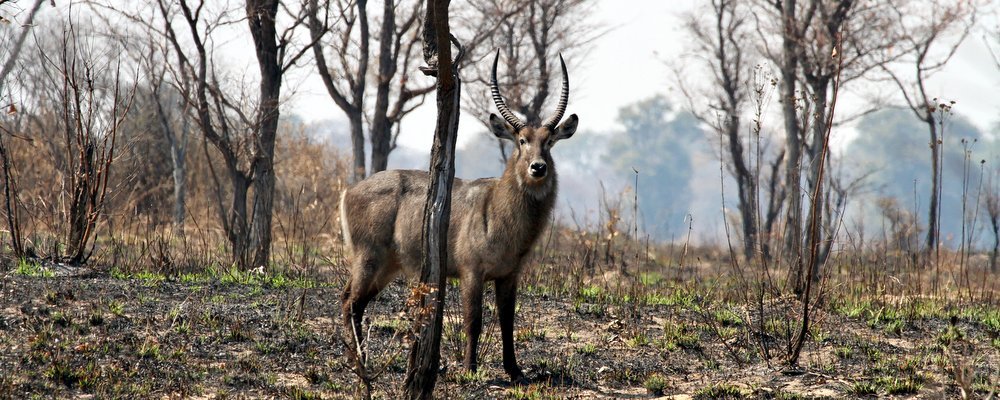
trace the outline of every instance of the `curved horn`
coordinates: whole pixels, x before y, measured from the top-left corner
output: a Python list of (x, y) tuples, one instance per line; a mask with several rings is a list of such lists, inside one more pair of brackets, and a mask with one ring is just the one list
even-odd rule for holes
[(543, 122), (542, 126), (547, 127), (551, 130), (555, 128), (565, 113), (567, 105), (569, 92), (569, 85), (567, 68), (561, 53), (559, 55), (561, 66), (563, 79), (561, 92), (559, 101), (554, 114)]
[(520, 130), (525, 127), (525, 123), (523, 122), (510, 111), (506, 105), (500, 93), (497, 81), (497, 68), (500, 51), (498, 48), (493, 65), (490, 86), (492, 97), (497, 108), (502, 117), (514, 128), (515, 132)]

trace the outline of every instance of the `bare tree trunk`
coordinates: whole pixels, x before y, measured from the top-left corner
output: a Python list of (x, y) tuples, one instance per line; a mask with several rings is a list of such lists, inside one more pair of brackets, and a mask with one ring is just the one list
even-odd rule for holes
[(174, 226), (177, 233), (183, 234), (183, 227), (186, 216), (186, 197), (187, 183), (186, 176), (187, 172), (186, 165), (186, 155), (187, 141), (189, 130), (189, 122), (186, 117), (182, 117), (182, 125), (180, 138), (176, 138), (178, 143), (171, 143), (172, 176), (174, 185), (174, 198), (173, 221)]
[[(428, 191), (424, 214), (424, 229), (422, 236), (425, 254), (421, 277), (421, 283), (437, 288), (433, 299), (424, 296), (422, 303), (433, 307), (433, 319), (422, 326), (409, 354), (408, 369), (405, 384), (408, 399), (427, 399), (432, 397), (440, 359), (440, 344), (446, 286), (445, 273), (448, 259), (447, 244), (451, 206), (451, 192), (454, 176), (454, 153), (459, 117), (460, 93), (460, 82), (457, 69), (453, 68), (450, 45), (451, 39), (448, 17), (449, 0), (427, 0), (425, 19), (433, 20), (433, 24), (425, 24), (425, 29), (431, 28), (434, 32), (424, 32), (424, 38), (433, 37), (437, 47), (436, 60), (438, 81), (437, 92), (438, 116), (431, 156), (430, 175), (431, 182)], [(429, 55), (425, 48), (425, 56)]]
[[(366, 177), (364, 126), (364, 96), (368, 69), (370, 36), (367, 13), (367, 0), (357, 0), (351, 7), (357, 8), (357, 16), (347, 16), (348, 9), (340, 9), (342, 20), (358, 21), (359, 35), (357, 42), (357, 66), (353, 72), (344, 71), (344, 75), (335, 80), (327, 63), (323, 48), (322, 37), (330, 30), (329, 21), (319, 19), (320, 8), (317, 0), (309, 0), (308, 22), (313, 53), (319, 74), (329, 94), (336, 104), (346, 115), (350, 124), (350, 135), (352, 147), (352, 170), (349, 176), (349, 183), (358, 183)], [(341, 91), (337, 86), (343, 80), (348, 81), (347, 90)], [(343, 37), (341, 43), (352, 43), (349, 37)], [(342, 64), (342, 68), (349, 68)], [(347, 51), (346, 48), (339, 51)]]
[(775, 229), (775, 223), (778, 221), (782, 206), (787, 195), (787, 190), (781, 186), (781, 180), (780, 171), (786, 152), (781, 150), (770, 166), (770, 177), (767, 183), (768, 199), (768, 205), (763, 224), (763, 231), (766, 236), (761, 239), (762, 258), (765, 262), (769, 262), (772, 258), (772, 235)]
[(257, 112), (257, 134), (255, 138), (255, 148), (256, 152), (251, 173), (254, 196), (249, 245), (254, 250), (251, 267), (267, 266), (270, 260), (272, 215), (275, 175), (273, 163), (275, 141), (279, 117), (279, 102), (282, 74), (282, 69), (277, 40), (275, 21), (279, 4), (279, 0), (248, 0), (246, 10), (251, 33), (253, 37), (261, 76), (260, 91), (260, 99)]
[(993, 248), (990, 254), (990, 259), (989, 263), (991, 272), (995, 273), (1000, 272), (1000, 268), (998, 268), (997, 261), (998, 257), (998, 253), (1000, 253), (1000, 219), (997, 218), (997, 216), (991, 216), (990, 220), (991, 222), (992, 232), (994, 237), (994, 241)]
[(792, 276), (794, 287), (797, 293), (801, 291), (800, 284), (803, 264), (802, 255), (802, 228), (801, 179), (802, 141), (796, 106), (796, 90), (798, 59), (798, 39), (796, 11), (796, 0), (783, 0), (782, 5), (782, 15), (783, 39), (781, 72), (782, 84), (781, 90), (782, 110), (786, 135), (786, 188), (788, 196), (788, 204), (784, 245)]
[(3, 178), (4, 184), (3, 188), (4, 194), (4, 212), (6, 216), (7, 227), (10, 232), (11, 240), (11, 248), (15, 257), (20, 259), (26, 256), (22, 238), (22, 233), (18, 211), (18, 191), (13, 172), (13, 167), (10, 162), (7, 148), (3, 140), (2, 135), (0, 135), (0, 161), (2, 168)]
[(378, 70), (374, 114), (370, 132), (371, 152), (371, 173), (383, 171), (387, 168), (388, 157), (391, 150), (390, 144), (392, 124), (388, 117), (389, 95), (391, 80), (396, 71), (396, 62), (392, 56), (395, 31), (395, 13), (393, 0), (385, 0), (379, 41)]
[[(250, 245), (248, 240), (247, 211), (247, 203), (249, 184), (250, 179), (234, 167), (228, 169), (230, 184), (232, 192), (231, 205), (227, 216), (225, 215), (227, 222), (228, 229), (226, 229), (232, 249), (234, 260), (239, 267), (246, 268), (249, 264), (250, 259), (248, 252)], [(220, 211), (225, 212), (220, 203)]]
[(360, 113), (349, 115), (350, 129), (350, 134), (352, 146), (352, 172), (350, 176), (350, 183), (358, 183), (366, 177), (365, 146), (363, 121), (363, 117)]
[(157, 109), (157, 114), (161, 130), (168, 143), (171, 155), (174, 204), (172, 216), (175, 233), (182, 234), (186, 211), (185, 201), (186, 197), (186, 151), (190, 128), (190, 122), (185, 111), (181, 113), (181, 127), (179, 135), (175, 134), (171, 119), (163, 105), (160, 96), (159, 88), (154, 86), (152, 99)]
[(742, 223), (744, 256), (749, 260), (753, 259), (757, 247), (758, 237), (757, 211), (756, 198), (757, 188), (753, 177), (745, 162), (743, 147), (739, 134), (740, 127), (738, 114), (730, 115), (729, 122), (726, 127), (730, 153), (733, 163), (733, 174), (736, 179), (739, 199), (739, 209)]
[(92, 181), (90, 177), (94, 175), (94, 154), (95, 146), (87, 140), (80, 147), (76, 170), (72, 172), (73, 189), (69, 213), (69, 220), (68, 261), (74, 264), (82, 261), (86, 246), (85, 234), (90, 228), (88, 224), (89, 202)]
[(1000, 193), (995, 185), (996, 176), (992, 177), (987, 185), (987, 190), (983, 193), (988, 218), (993, 236), (994, 242), (989, 261), (990, 270), (994, 273), (998, 272), (997, 258), (1000, 251)]
[(930, 137), (931, 159), (931, 186), (928, 216), (928, 227), (926, 241), (928, 259), (933, 254), (938, 242), (939, 229), (938, 223), (940, 180), (940, 149), (941, 145), (935, 118), (931, 111), (927, 111), (925, 121), (928, 126)]
[[(816, 189), (823, 185), (821, 172), (825, 166), (821, 164), (826, 161), (820, 161), (820, 154), (823, 150), (823, 137), (827, 130), (827, 89), (830, 81), (824, 79), (810, 81), (814, 105), (813, 120), (811, 128), (812, 132), (812, 140), (808, 143), (810, 164), (809, 176), (807, 178), (809, 193), (824, 193)], [(811, 219), (815, 218), (815, 221), (810, 221), (810, 225), (815, 223), (817, 227), (823, 227), (824, 212), (827, 202), (822, 199), (811, 201), (809, 214)], [(815, 283), (821, 279), (820, 270), (826, 259), (826, 251), (818, 251), (810, 265), (812, 269), (810, 275)], [(818, 228), (808, 230), (805, 243), (824, 243), (827, 239), (823, 235), (823, 230)], [(798, 286), (797, 291), (801, 291), (802, 287)], [(799, 285), (803, 282), (796, 281)]]

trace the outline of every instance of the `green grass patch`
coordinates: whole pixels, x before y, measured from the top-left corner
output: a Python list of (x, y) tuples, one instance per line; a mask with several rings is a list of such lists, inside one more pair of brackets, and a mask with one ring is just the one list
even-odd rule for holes
[(627, 340), (627, 345), (630, 347), (641, 347), (650, 344), (650, 340), (645, 333), (640, 332), (637, 333), (631, 338)]
[(879, 385), (872, 381), (868, 380), (861, 380), (863, 381), (858, 381), (852, 384), (848, 392), (858, 397), (865, 396), (873, 396), (879, 393)]
[(724, 308), (716, 309), (712, 314), (715, 321), (723, 326), (739, 326), (743, 324), (742, 318), (734, 311), (727, 307), (728, 308)]
[(669, 385), (667, 379), (662, 375), (658, 373), (654, 373), (649, 375), (643, 383), (643, 387), (651, 394), (655, 396), (663, 396), (665, 391)]
[(587, 343), (577, 349), (577, 352), (584, 355), (591, 355), (596, 354), (597, 348), (596, 344), (591, 343)]
[(850, 359), (853, 355), (853, 349), (848, 346), (839, 346), (834, 349), (834, 353), (838, 358), (843, 359)]
[(658, 346), (669, 351), (676, 350), (677, 348), (694, 349), (699, 346), (698, 342), (700, 338), (697, 332), (682, 322), (669, 322), (664, 325), (664, 336)]
[(580, 298), (586, 301), (592, 302), (596, 302), (600, 301), (604, 292), (600, 286), (594, 285), (584, 287), (580, 288), (579, 293)]
[(23, 259), (21, 259), (14, 270), (14, 274), (30, 277), (53, 278), (55, 275), (53, 271), (40, 265), (40, 264)]
[(922, 384), (917, 380), (912, 378), (884, 377), (876, 378), (876, 383), (880, 384), (889, 395), (902, 395), (915, 394), (922, 388)]
[(694, 394), (693, 398), (697, 400), (724, 399), (743, 399), (747, 397), (745, 393), (737, 386), (725, 383), (719, 383), (697, 390)]
[(488, 377), (483, 368), (475, 372), (464, 370), (456, 374), (452, 375), (452, 381), (459, 384), (463, 385), (473, 383), (481, 383), (486, 381)]

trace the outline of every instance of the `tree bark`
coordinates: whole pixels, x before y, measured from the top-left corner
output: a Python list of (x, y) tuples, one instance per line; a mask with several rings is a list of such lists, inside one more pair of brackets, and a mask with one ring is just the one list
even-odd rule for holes
[(250, 29), (255, 45), (255, 51), (261, 76), (259, 100), (256, 118), (257, 132), (254, 145), (255, 151), (251, 169), (252, 183), (254, 194), (249, 244), (254, 253), (250, 267), (268, 266), (270, 258), (272, 215), (275, 174), (273, 166), (274, 148), (279, 117), (279, 100), (282, 76), (282, 69), (277, 40), (275, 21), (279, 4), (279, 0), (248, 0), (246, 10)]
[[(817, 190), (823, 183), (819, 180), (823, 179), (821, 172), (824, 167), (820, 159), (823, 143), (822, 139), (827, 131), (827, 109), (828, 103), (827, 99), (828, 89), (830, 81), (824, 77), (820, 77), (811, 80), (807, 78), (811, 87), (814, 106), (812, 128), (812, 140), (808, 143), (810, 164), (809, 175), (807, 179), (809, 193), (824, 193)], [(814, 222), (817, 227), (823, 227), (824, 210), (828, 207), (827, 202), (821, 199), (810, 202), (810, 219), (815, 218), (815, 222), (810, 221), (811, 226)], [(818, 251), (810, 265), (812, 270), (810, 275), (815, 283), (821, 278), (820, 270), (826, 259), (826, 251)], [(824, 241), (822, 228), (808, 229), (805, 243), (820, 243)], [(803, 288), (801, 279), (797, 279), (796, 292), (801, 292)]]
[(385, 0), (379, 41), (378, 72), (373, 119), (370, 132), (371, 152), (371, 173), (383, 171), (387, 168), (388, 157), (391, 150), (390, 144), (392, 124), (388, 117), (389, 97), (391, 80), (396, 71), (396, 61), (393, 57), (393, 45), (396, 26), (394, 4), (393, 0)]
[[(352, 170), (348, 177), (350, 184), (359, 182), (366, 177), (364, 126), (364, 98), (369, 58), (369, 44), (370, 36), (367, 13), (367, 0), (356, 0), (354, 5), (357, 9), (357, 19), (359, 26), (359, 34), (357, 55), (358, 63), (353, 75), (345, 71), (338, 79), (345, 79), (348, 83), (347, 91), (342, 92), (337, 85), (326, 61), (321, 40), (329, 28), (326, 21), (321, 21), (318, 16), (320, 11), (317, 0), (310, 0), (308, 4), (309, 9), (308, 22), (313, 52), (319, 74), (329, 94), (336, 104), (347, 116), (350, 126), (350, 136), (352, 147)], [(342, 65), (343, 69), (348, 69), (348, 65)]]
[(940, 149), (941, 145), (939, 135), (937, 131), (936, 119), (931, 111), (926, 111), (925, 122), (928, 126), (930, 137), (931, 159), (931, 186), (928, 216), (928, 227), (926, 239), (927, 252), (928, 256), (932, 255), (938, 243), (938, 237), (939, 231), (938, 224), (940, 168)]
[(232, 249), (234, 260), (237, 266), (244, 268), (248, 267), (250, 259), (248, 252), (250, 245), (248, 239), (248, 230), (247, 223), (248, 219), (247, 206), (248, 191), (250, 184), (250, 179), (235, 167), (230, 167), (228, 170), (230, 183), (232, 194), (230, 210), (226, 216), (228, 229), (226, 229)]
[(782, 48), (782, 63), (780, 67), (782, 82), (781, 91), (782, 107), (786, 136), (786, 153), (788, 158), (786, 164), (786, 188), (788, 196), (788, 204), (785, 234), (785, 250), (797, 293), (803, 266), (802, 253), (802, 206), (801, 175), (802, 141), (796, 106), (796, 93), (797, 71), (799, 62), (798, 53), (798, 45), (799, 37), (796, 14), (796, 0), (784, 0), (781, 4), (783, 33)]
[(186, 172), (186, 153), (187, 141), (189, 130), (189, 123), (186, 117), (182, 123), (181, 133), (181, 137), (177, 139), (180, 143), (171, 143), (171, 156), (173, 168), (172, 174), (174, 185), (174, 199), (173, 222), (176, 232), (183, 235), (183, 227), (186, 216), (186, 191), (187, 187)]
[(448, 0), (427, 0), (426, 18), (434, 24), (425, 24), (425, 28), (430, 27), (434, 32), (424, 32), (424, 38), (433, 37), (437, 48), (436, 56), (438, 76), (437, 95), (438, 116), (431, 155), (430, 182), (424, 214), (424, 229), (422, 235), (424, 247), (424, 264), (422, 268), (421, 283), (435, 287), (436, 291), (422, 299), (423, 304), (433, 307), (432, 320), (422, 326), (409, 354), (408, 369), (405, 384), (408, 399), (431, 399), (436, 380), (440, 359), (440, 346), (444, 299), (447, 286), (444, 273), (447, 269), (447, 243), (451, 206), (451, 192), (454, 175), (454, 153), (459, 117), (460, 93), (460, 82), (457, 69), (453, 68), (451, 56), (451, 39), (448, 17)]
[(181, 127), (179, 135), (175, 135), (171, 121), (171, 117), (163, 106), (160, 94), (159, 87), (154, 86), (152, 99), (157, 109), (157, 115), (162, 133), (167, 141), (171, 155), (174, 204), (172, 216), (175, 233), (183, 234), (183, 226), (186, 214), (186, 153), (190, 127), (186, 112), (181, 113)]

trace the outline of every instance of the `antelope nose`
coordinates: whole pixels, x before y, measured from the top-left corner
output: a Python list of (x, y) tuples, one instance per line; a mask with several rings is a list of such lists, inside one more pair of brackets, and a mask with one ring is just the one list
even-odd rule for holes
[(547, 167), (545, 163), (535, 162), (530, 165), (530, 171), (532, 176), (538, 178), (546, 176), (546, 171)]

